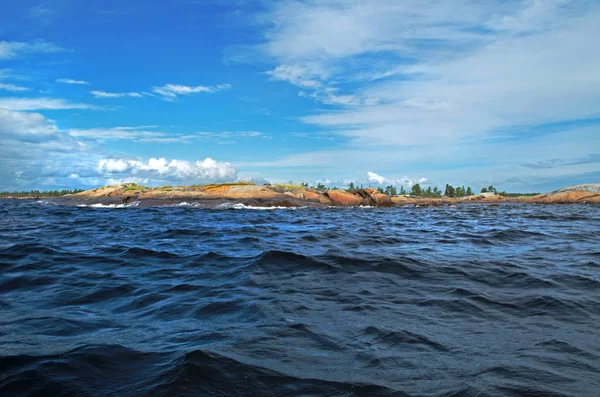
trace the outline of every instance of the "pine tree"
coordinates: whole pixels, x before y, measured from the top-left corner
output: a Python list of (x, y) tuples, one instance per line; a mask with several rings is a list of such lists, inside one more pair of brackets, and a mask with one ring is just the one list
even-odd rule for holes
[(421, 184), (416, 184), (411, 187), (412, 195), (416, 196), (420, 196), (422, 195), (422, 191), (420, 185)]

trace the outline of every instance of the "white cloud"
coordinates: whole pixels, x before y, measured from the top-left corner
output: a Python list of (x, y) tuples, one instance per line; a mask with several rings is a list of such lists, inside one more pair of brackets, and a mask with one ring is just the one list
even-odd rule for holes
[(133, 97), (138, 98), (142, 97), (142, 94), (135, 92), (120, 93), (116, 93), (100, 91), (91, 91), (91, 93), (94, 97), (99, 98), (110, 98), (129, 97)]
[(44, 24), (48, 24), (52, 22), (57, 15), (56, 11), (47, 7), (40, 5), (32, 7), (28, 9), (28, 16), (38, 20)]
[(155, 131), (147, 131), (155, 126), (140, 126), (138, 127), (125, 127), (103, 128), (77, 129), (69, 129), (65, 131), (72, 136), (76, 137), (100, 140), (138, 140), (146, 138), (155, 138), (168, 136), (168, 133), (166, 133)]
[(265, 41), (259, 49), (276, 64), (268, 73), (273, 79), (287, 81), (299, 87), (301, 95), (338, 108), (334, 111), (324, 111), (301, 118), (306, 122), (347, 138), (356, 146), (389, 146), (424, 145), (446, 141), (449, 145), (461, 140), (480, 137), (502, 128), (600, 116), (596, 105), (600, 99), (600, 46), (589, 37), (600, 36), (600, 6), (586, 0), (488, 2), (416, 0), (397, 2), (384, 1), (336, 0), (330, 1), (310, 0), (306, 2), (276, 2), (265, 16)]
[(34, 140), (46, 139), (49, 137), (54, 137), (58, 132), (58, 128), (50, 122), (42, 115), (38, 113), (21, 112), (0, 108), (0, 132), (4, 138), (26, 139), (27, 140), (33, 139)]
[(32, 42), (1, 41), (0, 42), (0, 59), (10, 59), (15, 58), (32, 53), (54, 53), (64, 51), (64, 50), (53, 43), (40, 40)]
[(3, 90), (17, 92), (28, 91), (31, 89), (26, 87), (9, 84), (0, 83), (0, 90)]
[(165, 84), (167, 85), (153, 87), (152, 91), (155, 93), (160, 95), (167, 99), (173, 99), (177, 97), (177, 95), (188, 95), (196, 93), (212, 93), (232, 88), (230, 84), (221, 84), (214, 86), (189, 86), (173, 84)]
[(263, 134), (257, 131), (245, 131), (237, 133), (238, 136), (243, 137), (259, 137), (263, 136)]
[(232, 181), (237, 179), (237, 171), (230, 163), (224, 162), (218, 162), (210, 158), (200, 161), (192, 162), (174, 159), (169, 161), (164, 158), (151, 158), (146, 162), (137, 160), (115, 159), (103, 159), (98, 162), (97, 167), (97, 172), (105, 177), (134, 178), (142, 178), (154, 183), (184, 183), (188, 184), (213, 182)]
[(279, 80), (287, 81), (297, 86), (304, 88), (317, 88), (322, 86), (321, 80), (329, 77), (329, 74), (324, 71), (318, 64), (293, 65), (278, 65), (275, 69), (265, 72), (274, 79)]
[(405, 176), (401, 178), (389, 179), (375, 173), (369, 171), (367, 174), (367, 180), (372, 183), (375, 183), (381, 185), (407, 186), (411, 186), (417, 183), (425, 183), (428, 179), (424, 177), (420, 178), (416, 181)]
[(4, 98), (0, 98), (0, 108), (20, 111), (37, 110), (49, 110), (72, 109), (97, 109), (97, 107), (93, 105), (82, 103), (73, 103), (63, 99), (53, 98), (28, 98), (6, 97)]
[(80, 173), (79, 169), (89, 168), (89, 161), (97, 156), (90, 146), (60, 131), (54, 123), (38, 113), (13, 111), (6, 109), (0, 109), (0, 134), (2, 141), (0, 148), (0, 158), (2, 158), (2, 167), (0, 167), (0, 190), (18, 190), (36, 188), (50, 185), (63, 187), (72, 186), (72, 182), (67, 182), (67, 175), (74, 173)]
[(104, 141), (113, 140), (129, 140), (137, 142), (176, 143), (186, 143), (195, 140), (210, 140), (219, 143), (233, 143), (232, 139), (237, 137), (244, 138), (269, 138), (269, 136), (257, 131), (246, 131), (232, 132), (228, 131), (218, 132), (199, 132), (184, 134), (155, 130), (159, 126), (153, 125), (146, 126), (121, 126), (105, 128), (69, 129), (64, 131), (74, 137)]
[[(199, 161), (167, 160), (163, 158), (152, 158), (146, 162), (135, 159), (105, 158), (111, 154), (93, 145), (93, 140), (89, 143), (80, 140), (66, 131), (61, 131), (52, 121), (37, 113), (16, 111), (0, 108), (0, 135), (3, 139), (0, 148), (0, 157), (3, 161), (0, 170), (0, 191), (23, 190), (41, 188), (76, 188), (98, 186), (116, 181), (135, 180), (154, 185), (169, 183), (178, 184), (204, 183), (222, 181), (233, 181), (237, 179), (236, 169), (228, 162), (218, 162), (209, 158)], [(116, 127), (116, 131), (136, 133), (156, 126)]]
[(368, 180), (372, 182), (376, 182), (379, 184), (383, 184), (385, 180), (385, 178), (375, 173), (369, 171), (367, 174), (368, 178)]
[(69, 78), (60, 78), (56, 80), (56, 82), (61, 83), (75, 85), (89, 85), (90, 83), (86, 81), (73, 79)]

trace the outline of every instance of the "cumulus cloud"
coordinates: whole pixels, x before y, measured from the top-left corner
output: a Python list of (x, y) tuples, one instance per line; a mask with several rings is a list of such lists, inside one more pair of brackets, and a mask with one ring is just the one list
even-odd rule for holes
[(385, 182), (385, 178), (375, 173), (369, 171), (367, 174), (369, 182), (375, 182), (379, 184), (383, 184)]
[(30, 140), (32, 139), (36, 140), (45, 139), (49, 137), (54, 136), (58, 133), (58, 128), (50, 122), (42, 115), (38, 113), (20, 112), (0, 108), (0, 132), (4, 138), (14, 138)]
[(367, 178), (370, 183), (375, 183), (381, 185), (407, 186), (411, 186), (417, 183), (426, 183), (428, 179), (424, 177), (418, 178), (416, 181), (405, 176), (401, 178), (393, 179), (389, 179), (370, 171), (367, 174)]
[(214, 86), (190, 86), (174, 84), (165, 84), (167, 85), (153, 87), (152, 91), (155, 93), (160, 95), (167, 99), (173, 99), (180, 95), (188, 95), (196, 93), (212, 93), (224, 90), (230, 89), (232, 85), (228, 84), (221, 84)]
[[(85, 133), (79, 135), (70, 130), (60, 130), (53, 121), (46, 119), (42, 114), (31, 112), (23, 112), (0, 108), (0, 135), (3, 139), (0, 148), (0, 158), (4, 159), (0, 172), (0, 190), (17, 190), (41, 188), (75, 188), (98, 186), (117, 181), (139, 181), (150, 185), (206, 183), (224, 181), (233, 181), (237, 179), (237, 170), (229, 163), (216, 161), (209, 158), (193, 162), (174, 159), (169, 161), (164, 158), (152, 158), (147, 161), (110, 157), (110, 153), (98, 146), (98, 142)], [(148, 131), (157, 126), (117, 127), (111, 132), (136, 134)], [(83, 142), (82, 137), (88, 138)]]
[(17, 92), (28, 91), (31, 89), (29, 88), (15, 85), (11, 84), (0, 83), (0, 90), (3, 90)]
[(94, 169), (90, 161), (97, 156), (90, 146), (61, 131), (52, 121), (45, 118), (42, 114), (30, 112), (23, 112), (0, 108), (0, 134), (2, 141), (0, 148), (0, 158), (2, 158), (2, 167), (0, 167), (0, 190), (19, 190), (35, 188), (41, 188), (45, 186), (60, 187), (73, 187), (73, 181), (66, 182), (67, 176), (73, 173), (83, 174), (86, 169)]
[(112, 98), (129, 97), (133, 97), (138, 98), (142, 97), (142, 94), (135, 92), (118, 93), (99, 91), (93, 90), (95, 91), (91, 91), (91, 93), (94, 97), (99, 98)]
[(56, 80), (56, 82), (61, 83), (75, 85), (89, 85), (90, 83), (86, 81), (82, 80), (78, 80), (69, 78), (60, 78)]
[(164, 158), (151, 158), (146, 162), (135, 160), (131, 160), (110, 158), (99, 160), (97, 167), (98, 173), (106, 177), (131, 178), (141, 178), (158, 184), (163, 183), (183, 183), (187, 184), (232, 181), (237, 179), (237, 171), (229, 162), (218, 162), (210, 158), (199, 161), (192, 162), (174, 159), (169, 161)]

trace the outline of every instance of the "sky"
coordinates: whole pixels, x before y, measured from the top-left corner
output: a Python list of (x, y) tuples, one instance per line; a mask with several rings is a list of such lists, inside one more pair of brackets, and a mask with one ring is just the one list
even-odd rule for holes
[(341, 186), (352, 182), (369, 186), (468, 185), (477, 189), (493, 184), (500, 190), (516, 192), (544, 192), (575, 184), (600, 182), (600, 1), (583, 0), (320, 0), (290, 1), (196, 0), (152, 1), (130, 0), (87, 2), (72, 0), (34, 1), (0, 1), (0, 191), (88, 188), (129, 181), (155, 186), (246, 180), (259, 183), (302, 182)]

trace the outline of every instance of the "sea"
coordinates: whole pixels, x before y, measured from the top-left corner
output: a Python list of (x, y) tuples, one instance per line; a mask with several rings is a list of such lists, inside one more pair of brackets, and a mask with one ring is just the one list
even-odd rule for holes
[(341, 208), (254, 208), (241, 205), (208, 209), (192, 204), (145, 208), (130, 206), (62, 206), (48, 201), (4, 200), (0, 202), (0, 396), (587, 396), (600, 396), (600, 205), (463, 204), (451, 207)]

